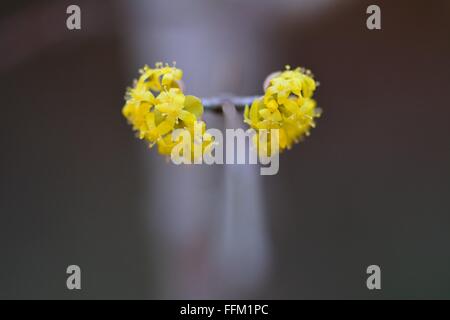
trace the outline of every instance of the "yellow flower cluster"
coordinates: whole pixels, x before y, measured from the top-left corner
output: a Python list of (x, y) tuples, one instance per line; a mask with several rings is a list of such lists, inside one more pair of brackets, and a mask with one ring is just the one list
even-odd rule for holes
[[(207, 135), (203, 136), (205, 132), (205, 124), (201, 119), (203, 112), (203, 105), (199, 98), (189, 95), (185, 96), (180, 87), (180, 83), (183, 74), (180, 69), (159, 63), (153, 69), (146, 66), (140, 70), (141, 75), (132, 88), (128, 88), (126, 96), (126, 102), (122, 112), (137, 133), (138, 137), (148, 142), (150, 147), (157, 144), (159, 152), (164, 155), (171, 155), (172, 150), (180, 141), (182, 134), (173, 142), (172, 134), (175, 129), (179, 129), (190, 134), (192, 147), (194, 144), (201, 144), (201, 150), (206, 149), (211, 143), (211, 137)], [(194, 146), (192, 149), (191, 160), (194, 156)]]
[[(271, 79), (263, 97), (254, 100), (250, 108), (246, 106), (244, 114), (244, 121), (252, 127), (256, 132), (254, 139), (255, 145), (257, 145), (260, 156), (270, 156), (277, 152), (280, 152), (286, 149), (290, 149), (294, 143), (298, 143), (305, 135), (309, 135), (310, 129), (315, 127), (314, 119), (320, 116), (320, 111), (316, 106), (316, 101), (312, 99), (313, 94), (316, 88), (316, 83), (310, 71), (299, 68), (292, 70), (286, 65), (286, 70), (277, 74)], [(277, 136), (272, 138), (271, 129), (278, 129)], [(259, 136), (263, 134), (267, 135), (267, 139)]]

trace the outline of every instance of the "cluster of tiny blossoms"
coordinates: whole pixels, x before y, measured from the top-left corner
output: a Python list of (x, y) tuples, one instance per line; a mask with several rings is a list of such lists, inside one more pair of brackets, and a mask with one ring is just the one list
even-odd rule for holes
[[(159, 153), (170, 156), (174, 148), (179, 144), (185, 133), (189, 133), (192, 145), (187, 149), (191, 151), (189, 156), (192, 160), (198, 156), (198, 151), (194, 155), (194, 150), (200, 151), (200, 156), (212, 143), (212, 137), (205, 134), (206, 128), (205, 124), (201, 119), (203, 112), (203, 106), (201, 100), (195, 96), (185, 95), (182, 90), (180, 84), (183, 75), (182, 71), (174, 66), (164, 65), (158, 62), (153, 69), (147, 66), (140, 70), (140, 77), (134, 83), (133, 87), (127, 89), (126, 102), (122, 112), (137, 133), (139, 138), (148, 142), (150, 147), (157, 145)], [(174, 138), (172, 134), (177, 129), (181, 130)], [(179, 154), (180, 158), (188, 155)], [(200, 145), (194, 148), (194, 144)]]
[[(286, 70), (275, 75), (271, 79), (263, 97), (254, 100), (251, 107), (246, 106), (244, 116), (244, 121), (252, 127), (257, 133), (254, 137), (254, 141), (258, 148), (260, 155), (269, 156), (286, 149), (290, 149), (294, 143), (298, 143), (305, 135), (309, 135), (310, 129), (315, 127), (314, 119), (320, 116), (320, 111), (316, 106), (316, 101), (312, 97), (317, 85), (310, 71), (299, 68), (292, 70), (286, 65)], [(270, 137), (276, 133), (277, 137)]]

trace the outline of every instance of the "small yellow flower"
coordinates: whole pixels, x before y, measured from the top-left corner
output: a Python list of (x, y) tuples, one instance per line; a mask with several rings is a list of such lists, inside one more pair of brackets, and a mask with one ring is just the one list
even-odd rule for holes
[(183, 74), (182, 70), (179, 69), (174, 66), (170, 67), (168, 64), (164, 65), (161, 63), (157, 63), (154, 68), (149, 68), (148, 66), (144, 66), (140, 71), (141, 76), (140, 79), (146, 83), (148, 89), (155, 91), (162, 91), (164, 87), (165, 89), (175, 88), (179, 88), (179, 82), (182, 78)]
[[(155, 69), (152, 69), (147, 66), (140, 70), (141, 75), (137, 81), (135, 81), (134, 87), (127, 90), (126, 101), (125, 105), (122, 110), (124, 116), (137, 132), (138, 137), (147, 141), (151, 147), (157, 144), (159, 152), (164, 155), (171, 155), (171, 151), (178, 143), (178, 141), (172, 141), (172, 134), (175, 129), (182, 129), (191, 134), (193, 144), (201, 140), (202, 146), (201, 150), (205, 150), (210, 145), (212, 141), (208, 135), (203, 136), (205, 132), (205, 124), (201, 119), (203, 112), (203, 106), (200, 99), (194, 96), (185, 96), (180, 88), (179, 83), (182, 77), (182, 71), (174, 67), (164, 66), (157, 64)], [(195, 126), (200, 126), (202, 137), (196, 137), (194, 133)]]
[[(158, 150), (160, 154), (174, 157), (173, 160), (178, 160), (182, 158), (186, 159), (190, 164), (196, 160), (202, 160), (203, 155), (211, 152), (214, 143), (213, 138), (210, 134), (206, 133), (206, 124), (202, 121), (197, 121), (191, 126), (182, 128), (181, 134), (174, 140), (171, 135), (166, 135), (158, 141)], [(174, 153), (173, 149), (182, 142), (184, 133), (187, 133), (190, 140), (190, 144), (187, 149), (187, 154), (178, 153)]]
[[(271, 79), (263, 97), (254, 100), (251, 107), (246, 106), (244, 114), (244, 121), (252, 127), (257, 133), (254, 137), (254, 141), (258, 147), (260, 156), (265, 155), (271, 156), (276, 152), (280, 152), (286, 149), (290, 149), (294, 143), (298, 143), (305, 135), (309, 135), (310, 129), (316, 126), (314, 119), (320, 116), (320, 111), (316, 106), (316, 102), (312, 97), (317, 85), (315, 80), (310, 72), (300, 68), (292, 70), (287, 66), (285, 71), (278, 74)], [(272, 138), (271, 129), (278, 129), (278, 146), (273, 146), (271, 142)], [(260, 139), (261, 130), (267, 131), (267, 139)]]

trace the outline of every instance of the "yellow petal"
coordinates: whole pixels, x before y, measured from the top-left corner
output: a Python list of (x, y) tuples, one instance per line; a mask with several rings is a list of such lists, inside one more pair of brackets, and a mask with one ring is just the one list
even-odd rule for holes
[(183, 110), (181, 110), (179, 114), (179, 118), (188, 126), (192, 126), (196, 120), (196, 116), (193, 114), (187, 111)]
[(189, 112), (193, 114), (198, 118), (199, 118), (203, 115), (204, 109), (202, 103), (200, 99), (194, 96), (189, 95), (185, 97), (184, 104), (184, 109)]

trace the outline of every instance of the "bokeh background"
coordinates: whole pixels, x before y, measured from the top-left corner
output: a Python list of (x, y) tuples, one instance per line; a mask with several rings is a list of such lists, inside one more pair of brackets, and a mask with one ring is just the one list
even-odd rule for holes
[[(0, 3), (1, 180), (0, 191), (0, 299), (65, 299), (189, 299), (202, 298), (313, 299), (450, 298), (450, 114), (449, 103), (450, 75), (450, 1), (265, 0), (109, 1), (16, 1)], [(309, 139), (281, 156), (278, 176), (259, 176), (256, 166), (199, 166), (191, 168), (173, 166), (136, 139), (121, 114), (125, 89), (133, 81), (140, 66), (158, 61), (176, 62), (184, 70), (188, 93), (206, 97), (222, 93), (250, 95), (261, 93), (264, 76), (287, 65), (309, 67), (322, 84), (315, 95), (324, 113)], [(205, 117), (209, 127), (244, 127), (236, 117), (210, 112)], [(72, 3), (82, 7), (82, 31), (69, 31), (66, 27), (66, 9)], [(82, 291), (66, 290), (66, 268), (73, 263), (82, 268)], [(373, 263), (382, 268), (382, 291), (366, 290), (366, 268)], [(369, 31), (366, 27), (366, 7), (378, 3), (382, 13), (382, 31)]]

